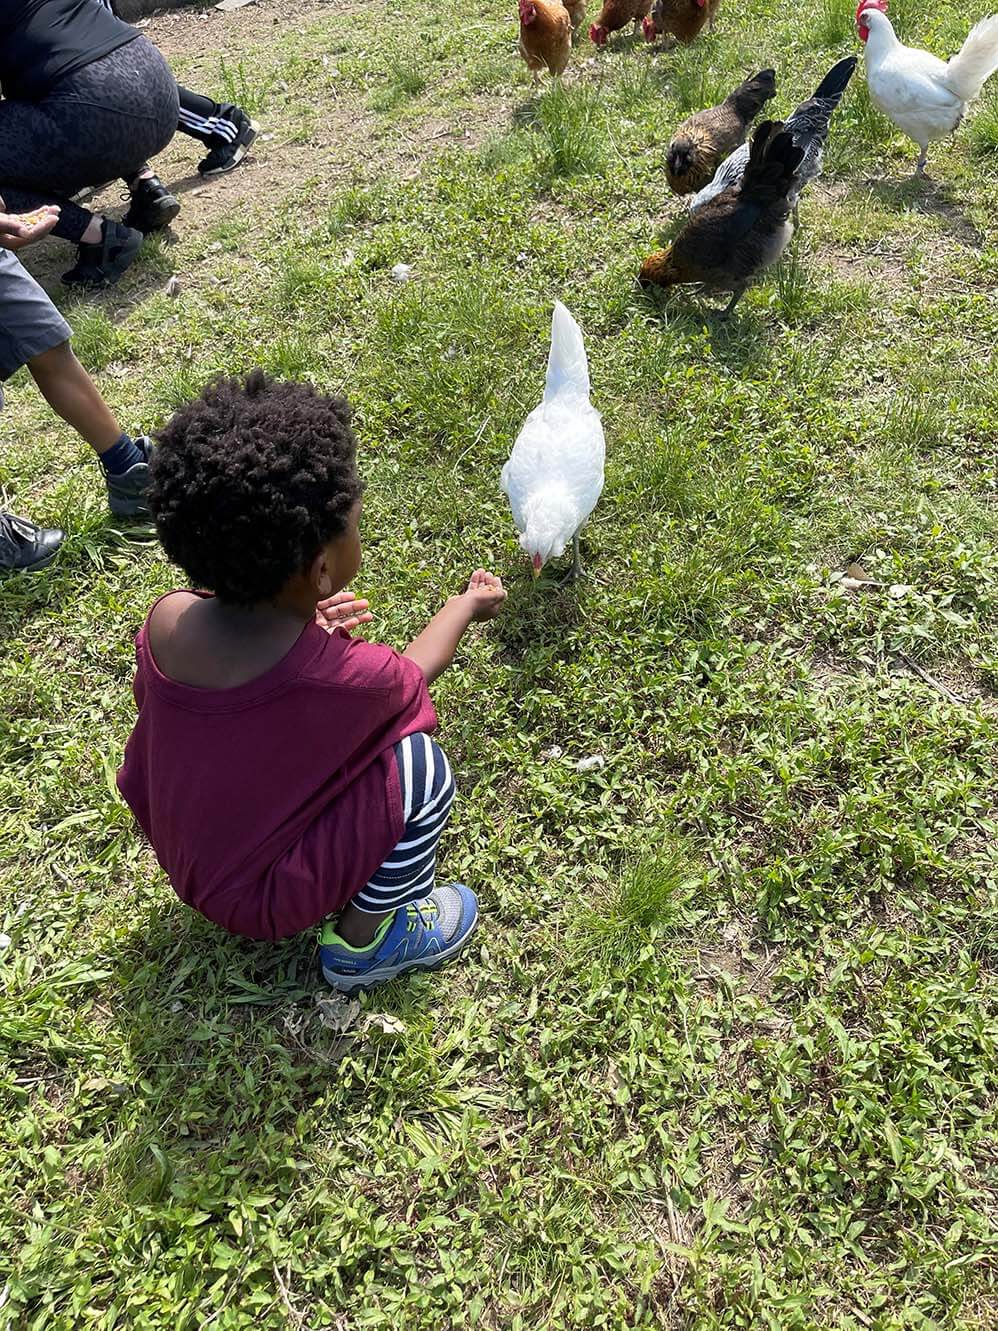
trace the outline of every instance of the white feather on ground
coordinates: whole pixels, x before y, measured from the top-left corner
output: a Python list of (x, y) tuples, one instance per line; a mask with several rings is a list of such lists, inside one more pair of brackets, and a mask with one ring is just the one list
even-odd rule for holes
[[(557, 302), (552, 317), (552, 336), (543, 401), (528, 415), (501, 475), (501, 489), (507, 494), (522, 548), (531, 558), (536, 572), (550, 559), (559, 558), (578, 535), (599, 499), (604, 483), (605, 437), (598, 412), (589, 403), (590, 386), (587, 359), (581, 329), (564, 305)], [(574, 569), (578, 571), (578, 544)]]

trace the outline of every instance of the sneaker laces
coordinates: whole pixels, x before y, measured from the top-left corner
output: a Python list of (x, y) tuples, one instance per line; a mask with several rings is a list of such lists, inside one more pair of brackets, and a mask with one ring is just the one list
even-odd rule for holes
[(416, 902), (410, 903), (407, 907), (407, 932), (411, 933), (416, 930), (420, 921), (428, 928), (432, 928), (436, 922), (439, 912), (439, 908), (435, 900), (431, 897), (427, 897)]

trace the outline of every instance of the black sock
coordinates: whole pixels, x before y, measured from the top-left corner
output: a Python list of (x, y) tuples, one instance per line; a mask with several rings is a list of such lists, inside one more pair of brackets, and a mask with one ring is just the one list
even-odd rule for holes
[(146, 461), (146, 457), (141, 448), (136, 445), (128, 434), (123, 432), (119, 439), (110, 449), (99, 455), (101, 464), (105, 471), (111, 475), (122, 475), (135, 465)]

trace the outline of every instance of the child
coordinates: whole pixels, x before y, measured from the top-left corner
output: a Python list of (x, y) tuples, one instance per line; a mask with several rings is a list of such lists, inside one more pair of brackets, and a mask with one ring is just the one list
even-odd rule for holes
[(436, 847), (454, 795), (448, 760), (429, 735), (437, 721), (426, 687), (448, 666), (469, 623), (494, 618), (507, 596), (499, 578), (478, 569), (464, 594), (452, 597), (403, 653), (349, 636), (372, 615), (346, 588), (360, 568), (361, 486), (346, 401), (254, 371), (244, 382), (222, 379), (177, 413), (159, 436), (148, 500), (164, 549), (205, 592), (176, 591), (157, 601), (137, 639), (136, 699), (139, 713), (117, 781), (181, 899), (229, 931), (253, 938), (280, 938), (320, 923), (323, 972), (331, 985), (349, 994), (415, 969), (440, 966), (465, 947), (477, 923), (477, 898), (462, 884), (434, 887)]
[[(98, 455), (105, 481), (111, 511), (118, 516), (146, 517), (144, 493), (148, 480), (148, 439), (127, 435), (71, 349), (71, 329), (41, 287), (23, 267), (13, 253), (49, 234), (58, 219), (58, 208), (48, 207), (26, 217), (6, 213), (4, 201), (0, 196), (0, 410), (4, 406), (2, 383), (25, 365), (52, 409), (87, 441)], [(64, 536), (59, 529), (41, 527), (13, 514), (0, 511), (0, 573), (42, 569), (54, 559)]]

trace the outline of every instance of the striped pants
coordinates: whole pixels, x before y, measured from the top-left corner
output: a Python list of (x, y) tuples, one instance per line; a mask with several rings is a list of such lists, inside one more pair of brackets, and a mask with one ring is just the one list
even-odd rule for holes
[(178, 84), (179, 102), (179, 115), (178, 130), (212, 147), (235, 142), (239, 129), (233, 118), (233, 113), (240, 109), (231, 104), (219, 104)]
[(365, 913), (383, 913), (424, 897), (434, 888), (437, 846), (453, 805), (455, 785), (448, 759), (434, 740), (422, 732), (404, 737), (394, 748), (402, 796), (405, 826), (402, 838), (363, 889), (352, 899), (351, 904)]

